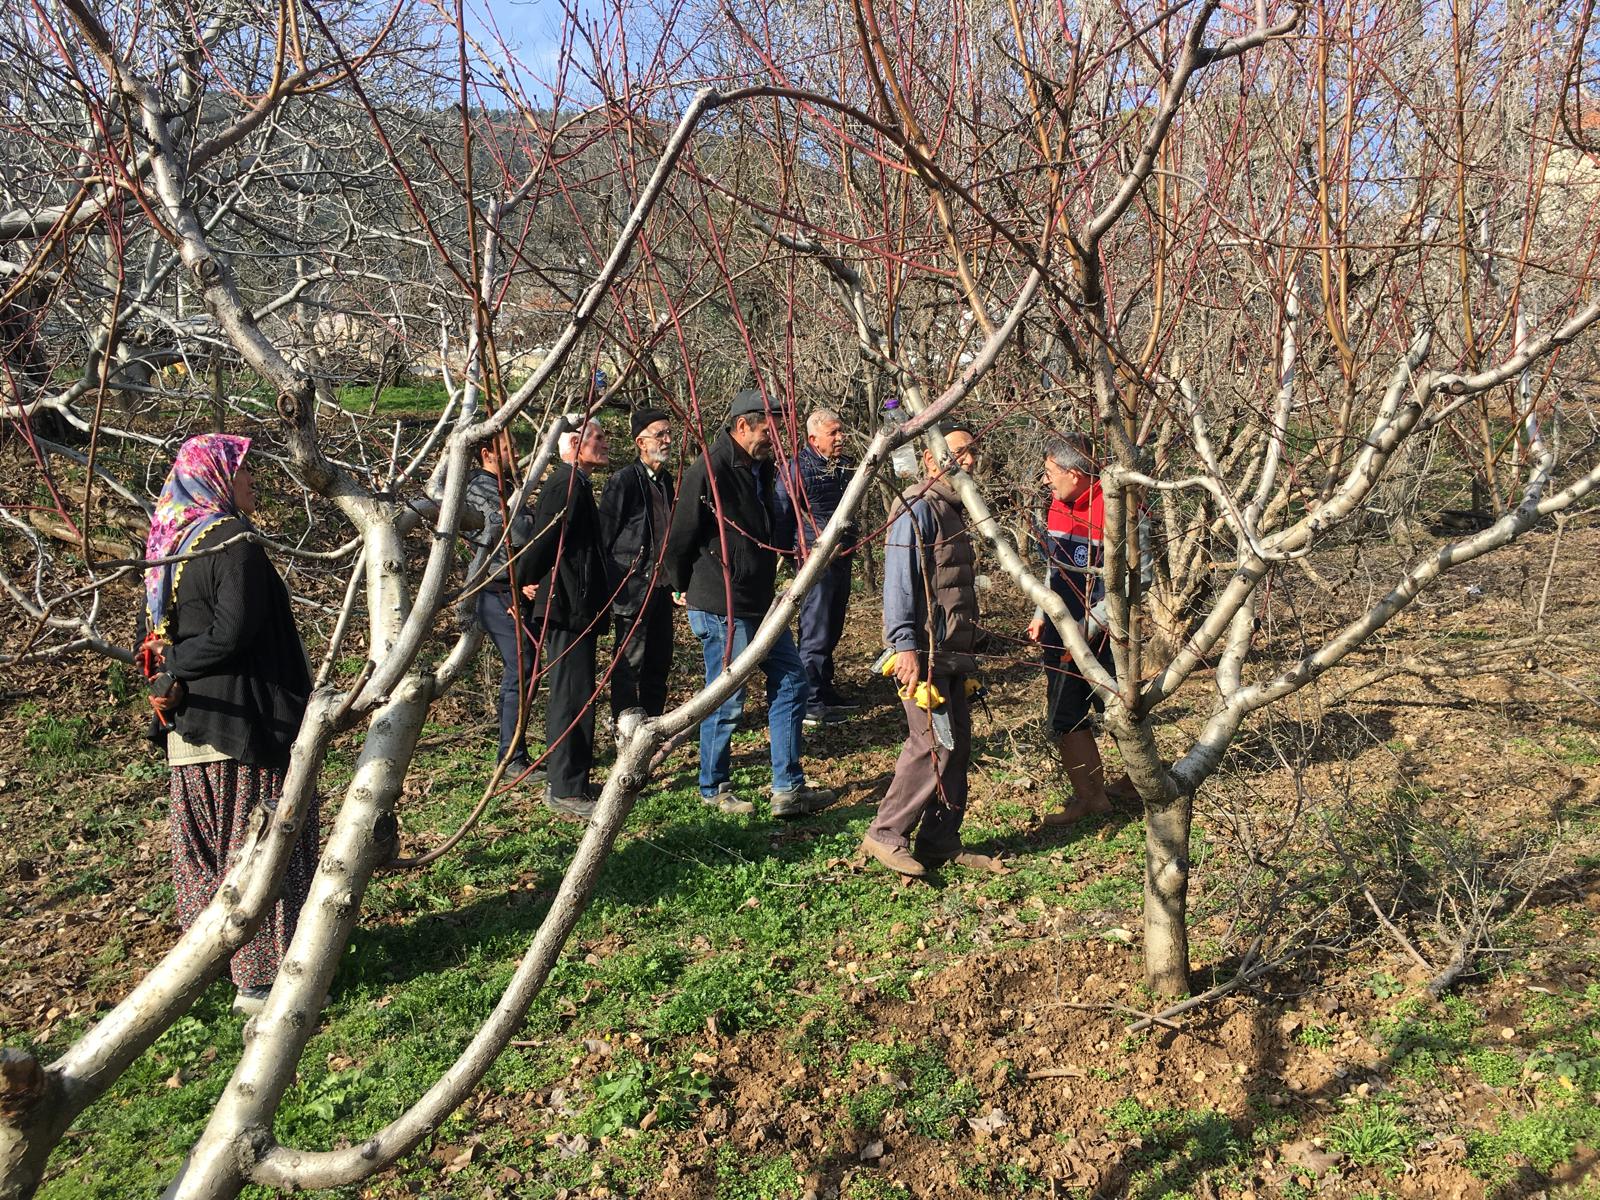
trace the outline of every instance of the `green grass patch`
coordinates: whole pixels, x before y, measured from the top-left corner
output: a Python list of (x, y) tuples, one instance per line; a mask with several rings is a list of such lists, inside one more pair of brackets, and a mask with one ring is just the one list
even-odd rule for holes
[(638, 1129), (647, 1117), (654, 1115), (654, 1124), (664, 1129), (680, 1129), (686, 1126), (700, 1106), (711, 1097), (710, 1079), (703, 1073), (681, 1066), (649, 1063), (630, 1057), (600, 1076), (594, 1087), (594, 1098), (586, 1117), (588, 1132), (595, 1138), (609, 1137), (625, 1129)]
[(1571, 1159), (1580, 1141), (1594, 1138), (1600, 1131), (1600, 1117), (1587, 1104), (1582, 1108), (1541, 1110), (1515, 1117), (1502, 1117), (1493, 1131), (1468, 1133), (1467, 1167), (1483, 1181), (1491, 1193), (1504, 1188), (1517, 1178), (1520, 1168), (1525, 1165), (1541, 1175), (1547, 1176)]
[(972, 1081), (954, 1074), (941, 1051), (934, 1047), (864, 1042), (849, 1048), (844, 1063), (867, 1063), (894, 1077), (897, 1083), (874, 1082), (851, 1094), (846, 1101), (846, 1114), (851, 1125), (862, 1132), (877, 1132), (891, 1107), (901, 1108), (909, 1128), (922, 1136), (942, 1140), (954, 1135), (961, 1119), (976, 1113), (980, 1098)]
[(385, 386), (379, 393), (374, 407), (374, 386), (370, 384), (347, 384), (337, 388), (337, 397), (341, 407), (350, 412), (385, 417), (437, 417), (447, 403), (448, 395), (442, 382), (432, 381)]
[(1482, 1020), (1481, 1014), (1471, 1003), (1459, 997), (1449, 997), (1436, 1005), (1419, 998), (1402, 1001), (1390, 1016), (1374, 1023), (1373, 1031), (1378, 1044), (1388, 1052), (1395, 1076), (1418, 1081), (1430, 1081), (1437, 1078), (1439, 1066), (1457, 1061), (1472, 1044), (1474, 1034)]
[(1511, 1087), (1521, 1079), (1522, 1065), (1516, 1055), (1507, 1051), (1483, 1048), (1470, 1051), (1464, 1055), (1465, 1065), (1487, 1086), (1498, 1088)]
[(28, 766), (44, 780), (53, 781), (78, 777), (105, 769), (110, 761), (107, 751), (100, 746), (90, 718), (85, 715), (65, 716), (37, 713), (30, 721), (23, 735), (23, 745), (28, 754)]
[(1131, 1173), (1126, 1194), (1131, 1200), (1176, 1200), (1207, 1179), (1213, 1192), (1218, 1187), (1229, 1187), (1237, 1183), (1252, 1154), (1251, 1144), (1224, 1114), (1207, 1109), (1149, 1108), (1133, 1097), (1126, 1097), (1104, 1111), (1106, 1132), (1137, 1137), (1140, 1144), (1127, 1155)]

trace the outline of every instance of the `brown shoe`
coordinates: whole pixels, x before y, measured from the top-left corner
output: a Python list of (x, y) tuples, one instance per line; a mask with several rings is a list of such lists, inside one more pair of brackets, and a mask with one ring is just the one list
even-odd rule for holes
[(919, 851), (915, 857), (930, 871), (952, 864), (961, 867), (1001, 875), (1010, 873), (1000, 858), (962, 849), (957, 850), (954, 854), (935, 854)]
[(921, 877), (926, 873), (926, 868), (907, 849), (888, 846), (869, 837), (864, 837), (861, 847), (863, 853), (870, 856), (888, 868), (904, 876)]
[(1043, 825), (1054, 828), (1069, 827), (1089, 817), (1109, 815), (1113, 810), (1109, 800), (1103, 800), (1098, 804), (1092, 805), (1075, 797), (1058, 812), (1045, 814), (1042, 818)]
[(1009, 874), (1009, 870), (1000, 858), (964, 850), (954, 856), (950, 861), (956, 865), (970, 869), (979, 870), (998, 875)]

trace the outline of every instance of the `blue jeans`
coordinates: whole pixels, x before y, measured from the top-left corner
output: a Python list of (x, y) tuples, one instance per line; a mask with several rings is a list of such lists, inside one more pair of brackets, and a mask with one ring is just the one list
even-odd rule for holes
[[(785, 627), (760, 665), (767, 678), (773, 792), (794, 791), (806, 785), (801, 764), (802, 734), (808, 691), (806, 676), (790, 631)], [(742, 685), (701, 723), (699, 785), (702, 796), (711, 797), (730, 780), (731, 738), (741, 716), (746, 690)], [(687, 614), (690, 628), (702, 645), (707, 684), (723, 673), (725, 663), (743, 652), (760, 622), (735, 616), (732, 620), (732, 641), (729, 645), (729, 618), (690, 607)]]

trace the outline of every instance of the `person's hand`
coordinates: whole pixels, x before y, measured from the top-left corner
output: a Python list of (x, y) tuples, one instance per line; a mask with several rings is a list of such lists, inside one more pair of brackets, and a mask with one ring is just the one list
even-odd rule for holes
[(151, 704), (164, 724), (170, 725), (172, 716), (181, 704), (186, 693), (186, 685), (180, 680), (174, 679), (165, 693), (151, 696)]
[(678, 591), (671, 592), (671, 601), (674, 606), (682, 608), (687, 606), (686, 596), (685, 593)]
[(538, 584), (526, 584), (521, 587), (521, 593), (527, 600), (532, 601), (536, 599), (538, 588)]
[(894, 677), (903, 688), (914, 688), (920, 677), (919, 656), (915, 651), (901, 651), (896, 654), (893, 666)]
[(1037, 643), (1041, 640), (1045, 622), (1045, 617), (1034, 617), (1029, 623), (1026, 630), (1026, 637), (1030, 642)]

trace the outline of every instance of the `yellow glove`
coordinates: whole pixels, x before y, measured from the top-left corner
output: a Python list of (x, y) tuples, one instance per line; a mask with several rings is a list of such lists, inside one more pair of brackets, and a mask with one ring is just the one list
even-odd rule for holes
[(902, 699), (913, 700), (916, 706), (930, 712), (942, 707), (945, 703), (945, 697), (930, 681), (919, 681), (914, 690), (908, 687), (903, 687), (898, 691)]

